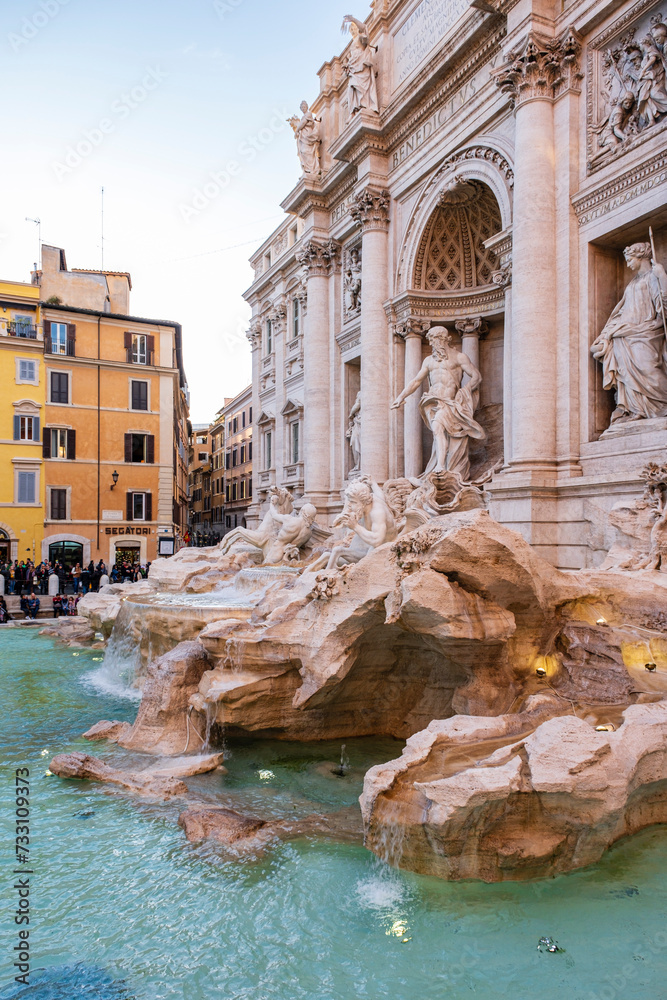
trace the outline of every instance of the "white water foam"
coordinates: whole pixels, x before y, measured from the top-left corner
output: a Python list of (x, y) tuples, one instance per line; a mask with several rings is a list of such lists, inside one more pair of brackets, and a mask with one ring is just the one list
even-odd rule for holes
[(405, 900), (409, 894), (406, 885), (400, 881), (398, 877), (389, 872), (384, 871), (359, 880), (356, 884), (355, 888), (359, 903), (365, 908), (377, 911), (382, 911), (393, 909)]

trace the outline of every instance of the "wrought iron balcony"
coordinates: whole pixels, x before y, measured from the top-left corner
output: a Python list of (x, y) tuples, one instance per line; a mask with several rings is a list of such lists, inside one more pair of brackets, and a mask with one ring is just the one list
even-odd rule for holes
[(37, 338), (37, 327), (18, 322), (12, 321), (7, 324), (7, 331), (10, 336), (36, 340)]

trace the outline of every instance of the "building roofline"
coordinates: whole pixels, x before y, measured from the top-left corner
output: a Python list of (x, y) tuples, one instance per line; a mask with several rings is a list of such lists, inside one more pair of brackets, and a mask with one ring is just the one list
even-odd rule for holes
[(175, 346), (177, 365), (179, 371), (181, 388), (188, 386), (183, 364), (182, 339), (182, 325), (176, 321), (147, 318), (108, 312), (80, 307), (64, 305), (57, 305), (42, 301), (40, 304), (43, 309), (54, 310), (62, 312), (68, 312), (134, 323), (141, 323), (154, 326), (164, 326), (173, 327), (175, 332)]

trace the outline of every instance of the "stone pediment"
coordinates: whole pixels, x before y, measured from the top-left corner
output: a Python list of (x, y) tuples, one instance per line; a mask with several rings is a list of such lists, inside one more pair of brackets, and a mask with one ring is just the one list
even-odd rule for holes
[(275, 417), (271, 414), (263, 410), (257, 421), (257, 426), (267, 426), (275, 423)]
[(289, 398), (288, 399), (281, 411), (281, 415), (284, 416), (303, 413), (303, 405), (300, 401)]

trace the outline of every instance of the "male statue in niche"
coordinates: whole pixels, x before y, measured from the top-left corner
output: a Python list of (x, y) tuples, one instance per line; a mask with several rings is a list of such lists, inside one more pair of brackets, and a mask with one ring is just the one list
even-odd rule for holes
[(667, 306), (667, 277), (664, 267), (656, 261), (651, 243), (637, 243), (625, 248), (624, 254), (627, 265), (635, 274), (605, 326), (591, 347), (591, 354), (603, 364), (604, 388), (616, 390), (616, 407), (611, 418), (612, 424), (667, 416), (667, 326), (665, 320), (665, 310)]
[[(457, 350), (452, 344), (452, 337), (445, 327), (435, 326), (425, 335), (432, 349), (432, 355), (425, 360), (419, 372), (392, 404), (392, 409), (400, 407), (406, 398), (419, 389), (424, 379), (428, 378), (429, 388), (420, 401), (420, 411), (425, 422), (433, 434), (433, 450), (424, 475), (445, 471), (458, 473), (464, 481), (468, 480), (470, 470), (469, 459), (469, 439), (484, 440), (485, 431), (473, 418), (478, 399), (477, 391), (481, 381), (481, 374), (466, 355)], [(462, 385), (464, 374), (469, 377), (469, 383)]]

